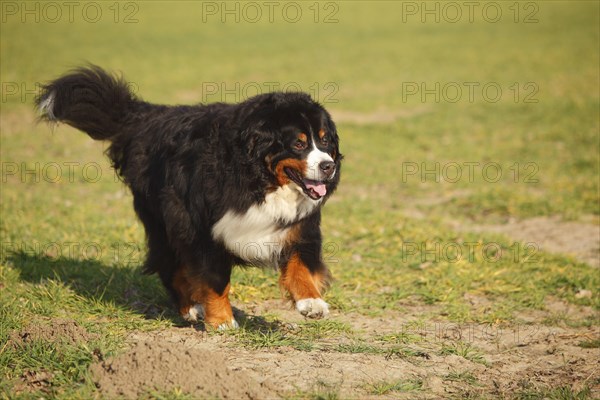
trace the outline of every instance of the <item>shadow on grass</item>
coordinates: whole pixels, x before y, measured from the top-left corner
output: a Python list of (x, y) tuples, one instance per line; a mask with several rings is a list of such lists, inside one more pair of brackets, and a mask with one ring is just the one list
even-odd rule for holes
[[(253, 315), (248, 314), (242, 310), (235, 307), (232, 307), (234, 317), (241, 328), (237, 331), (244, 331), (261, 334), (268, 334), (285, 330), (285, 324), (278, 320), (270, 321), (261, 316)], [(207, 329), (207, 328), (203, 321), (193, 324), (193, 326), (196, 331), (203, 331), (212, 330), (212, 328)], [(182, 326), (189, 326), (190, 322), (185, 322), (179, 325)]]
[(21, 280), (34, 284), (38, 284), (48, 280), (54, 280), (67, 286), (79, 295), (93, 302), (106, 303), (112, 303), (122, 308), (136, 312), (149, 319), (153, 319), (161, 316), (171, 320), (175, 323), (181, 322), (179, 317), (174, 311), (172, 302), (157, 276), (143, 274), (140, 268), (130, 265), (107, 265), (99, 260), (91, 259), (87, 260), (73, 259), (64, 256), (56, 257), (49, 257), (22, 251), (6, 253), (6, 259), (15, 269), (19, 271)]
[[(191, 325), (181, 318), (157, 275), (147, 275), (143, 273), (140, 267), (131, 265), (108, 265), (98, 260), (82, 260), (65, 257), (49, 257), (22, 251), (6, 253), (6, 259), (9, 264), (19, 271), (21, 280), (34, 284), (39, 284), (49, 280), (57, 281), (67, 286), (80, 296), (93, 303), (107, 304), (111, 303), (124, 310), (132, 311), (143, 316), (147, 319), (163, 318), (169, 320), (176, 326), (182, 327)], [(239, 309), (234, 308), (234, 315), (246, 330), (260, 332), (275, 331), (280, 329), (281, 323), (277, 321), (271, 322), (259, 316), (250, 315)], [(203, 321), (193, 326), (198, 330), (206, 330)]]
[(285, 324), (278, 320), (270, 321), (261, 316), (254, 315), (250, 315), (239, 309), (234, 307), (233, 310), (234, 316), (240, 325), (244, 330), (263, 334), (275, 332), (285, 330)]

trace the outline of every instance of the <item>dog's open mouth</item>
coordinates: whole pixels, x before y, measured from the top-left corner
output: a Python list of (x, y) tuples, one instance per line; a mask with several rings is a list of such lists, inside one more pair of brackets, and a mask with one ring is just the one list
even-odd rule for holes
[(317, 200), (321, 198), (326, 195), (327, 189), (325, 183), (308, 179), (302, 178), (299, 172), (291, 168), (285, 167), (284, 170), (288, 177), (298, 185), (304, 192), (308, 196), (313, 200)]

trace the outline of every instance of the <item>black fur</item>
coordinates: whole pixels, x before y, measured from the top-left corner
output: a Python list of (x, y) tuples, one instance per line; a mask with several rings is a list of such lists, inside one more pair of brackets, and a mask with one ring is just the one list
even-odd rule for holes
[[(328, 198), (339, 182), (341, 155), (338, 148), (338, 137), (335, 125), (326, 110), (304, 93), (270, 93), (256, 96), (238, 104), (217, 103), (208, 105), (180, 106), (166, 106), (147, 103), (132, 94), (124, 80), (114, 76), (95, 66), (74, 70), (43, 87), (42, 93), (35, 101), (43, 113), (42, 120), (64, 122), (85, 132), (94, 139), (111, 142), (107, 153), (119, 175), (132, 191), (135, 210), (146, 230), (148, 249), (145, 271), (158, 273), (165, 285), (177, 300), (177, 294), (172, 287), (174, 273), (183, 265), (189, 265), (195, 274), (220, 292), (227, 285), (233, 265), (246, 262), (211, 237), (211, 229), (227, 211), (234, 210), (242, 214), (251, 206), (263, 202), (267, 193), (276, 189), (279, 185), (274, 171), (279, 161), (292, 158), (302, 160), (308, 151), (295, 151), (292, 146), (298, 132), (306, 132), (312, 138), (320, 128), (328, 132), (329, 143), (323, 150), (331, 154), (336, 164), (336, 175), (326, 183)], [(292, 223), (299, 225), (300, 236), (286, 247), (278, 262), (282, 266), (292, 251), (297, 251), (312, 271), (328, 274), (321, 258), (320, 206), (312, 214)]]

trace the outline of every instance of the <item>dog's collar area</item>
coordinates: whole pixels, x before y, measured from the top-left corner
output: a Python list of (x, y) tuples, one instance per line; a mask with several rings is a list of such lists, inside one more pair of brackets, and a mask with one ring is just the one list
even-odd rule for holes
[(305, 194), (309, 197), (314, 200), (318, 200), (326, 195), (327, 191), (325, 183), (313, 180), (307, 179), (302, 178), (299, 172), (293, 168), (285, 167), (284, 170), (287, 176), (302, 189)]

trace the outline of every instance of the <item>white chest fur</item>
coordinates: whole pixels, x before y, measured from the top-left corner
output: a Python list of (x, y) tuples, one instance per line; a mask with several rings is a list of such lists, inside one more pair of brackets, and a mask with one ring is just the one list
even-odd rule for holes
[(290, 228), (281, 228), (281, 225), (293, 223), (308, 215), (320, 204), (321, 200), (316, 201), (309, 198), (294, 184), (289, 184), (279, 188), (274, 192), (267, 194), (263, 203), (251, 206), (244, 214), (231, 211), (227, 212), (212, 228), (212, 235), (214, 239), (223, 242), (227, 249), (242, 259), (249, 262), (268, 263), (274, 262), (283, 250)]

